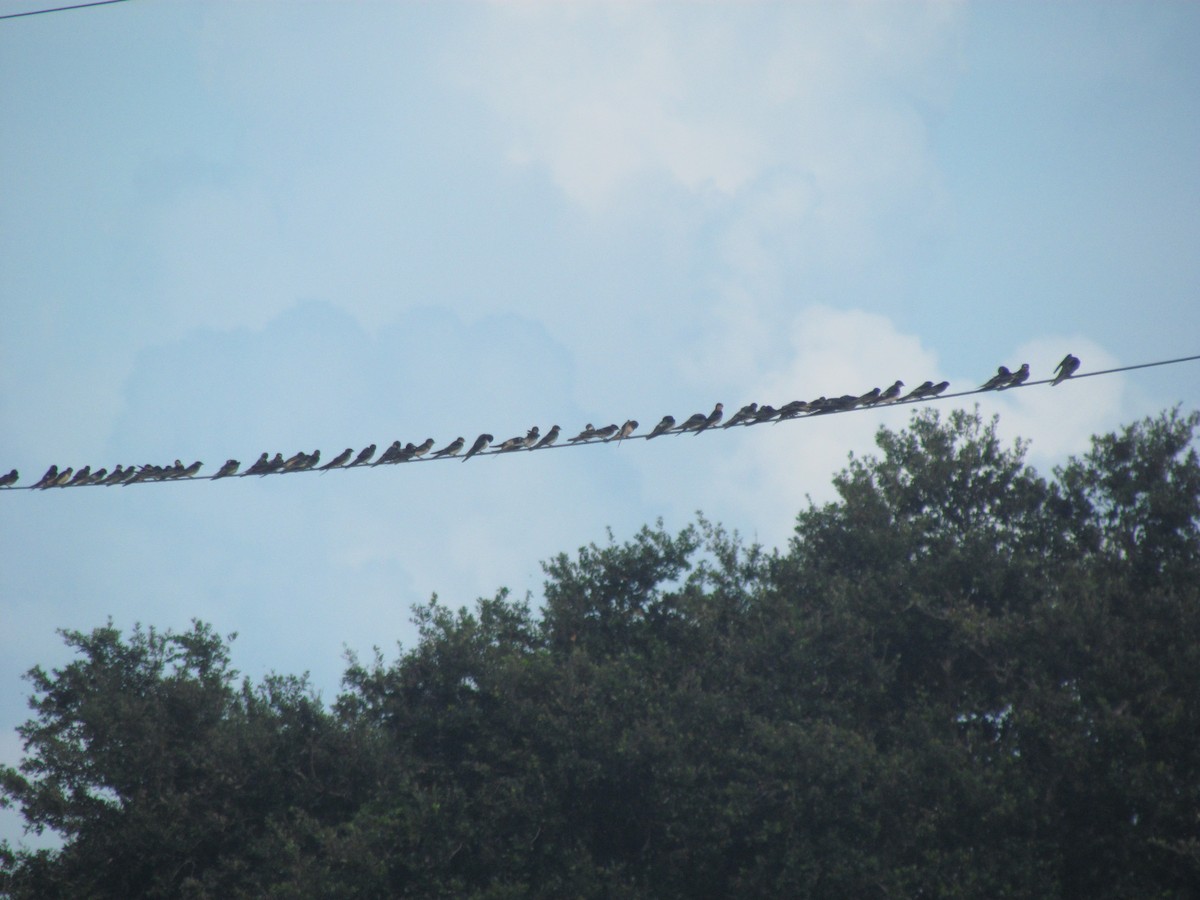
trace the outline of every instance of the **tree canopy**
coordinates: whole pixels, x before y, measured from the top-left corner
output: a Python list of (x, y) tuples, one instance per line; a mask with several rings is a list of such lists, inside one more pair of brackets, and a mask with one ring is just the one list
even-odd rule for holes
[(433, 599), (415, 611), (420, 639), (395, 659), (349, 660), (340, 694), (327, 706), (303, 678), (273, 676), (254, 686), (231, 669), (229, 642), (201, 621), (179, 634), (148, 629), (62, 632), (77, 659), (51, 672), (34, 667), (22, 765), (0, 769), (0, 798), (19, 807), (30, 829), (61, 834), (59, 851), (1, 848), (0, 896), (19, 897), (647, 897), (1182, 897), (1200, 894), (1200, 471), (1193, 440), (1200, 415), (1170, 411), (1102, 437), (1047, 478), (1026, 465), (1024, 445), (1006, 446), (978, 413), (920, 411), (903, 431), (879, 430), (877, 456), (854, 458), (834, 479), (838, 499), (800, 511), (788, 546), (766, 551), (703, 519), (673, 535), (658, 525), (548, 560), (541, 607), (501, 592), (458, 610)]

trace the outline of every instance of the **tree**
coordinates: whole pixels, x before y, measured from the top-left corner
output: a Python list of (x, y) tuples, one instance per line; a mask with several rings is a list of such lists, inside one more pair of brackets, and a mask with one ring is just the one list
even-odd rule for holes
[(7, 853), (8, 895), (381, 896), (529, 897), (932, 896), (1188, 897), (1200, 882), (1200, 463), (1193, 448), (1199, 417), (1172, 411), (1094, 440), (1091, 451), (1044, 478), (1025, 464), (1023, 443), (1006, 446), (977, 412), (921, 413), (902, 431), (879, 430), (879, 457), (855, 458), (834, 480), (837, 500), (801, 511), (789, 546), (770, 553), (703, 519), (674, 536), (658, 526), (549, 560), (541, 610), (502, 591), (466, 610), (431, 602), (415, 611), (420, 640), (395, 660), (349, 661), (342, 693), (328, 711), (297, 678), (235, 687), (226, 646), (204, 624), (183, 635), (64, 632), (83, 659), (55, 673), (30, 672), (35, 691), (22, 772), (4, 771), (4, 790), (35, 828), (54, 827), (67, 841), (59, 853)]

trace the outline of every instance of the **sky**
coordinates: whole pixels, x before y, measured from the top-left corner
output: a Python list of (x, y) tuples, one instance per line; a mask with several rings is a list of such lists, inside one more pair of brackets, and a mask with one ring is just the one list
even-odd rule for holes
[[(1068, 351), (1089, 371), (1200, 354), (1200, 4), (1164, 2), (969, 3), (178, 3), (137, 1), (0, 21), (0, 472), (16, 467), (27, 485), (49, 467), (203, 460), (208, 474), (227, 459), (391, 443), (582, 427), (737, 407), (946, 379), (959, 391), (1024, 362), (1042, 379)], [(0, 494), (0, 762), (19, 761), (30, 667), (70, 661), (56, 628), (184, 628), (197, 617), (236, 637), (232, 662), (246, 676), (308, 672), (327, 701), (337, 694), (346, 651), (391, 657), (416, 639), (409, 610), (434, 595), (455, 608), (505, 588), (541, 600), (543, 560), (593, 542), (622, 541), (659, 517), (674, 532), (703, 515), (769, 547), (784, 547), (801, 508), (833, 498), (830, 478), (853, 454), (870, 454), (877, 427), (903, 428), (911, 406), (643, 442), (306, 476)], [(939, 402), (999, 415), (1002, 435), (1031, 439), (1029, 461), (1045, 473), (1089, 446), (1089, 437), (1176, 405), (1200, 409), (1200, 362)], [(34, 847), (13, 810), (0, 811), (0, 836)], [(0, 15), (39, 7), (28, 0), (0, 0)]]

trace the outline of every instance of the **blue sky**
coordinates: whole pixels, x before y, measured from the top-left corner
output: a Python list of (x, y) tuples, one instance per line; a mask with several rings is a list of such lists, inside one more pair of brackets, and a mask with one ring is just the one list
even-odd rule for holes
[[(403, 441), (600, 424), (726, 408), (946, 378), (959, 390), (1025, 361), (1043, 378), (1068, 350), (1084, 358), (1084, 371), (1200, 353), (1200, 7), (1192, 3), (623, 4), (132, 3), (0, 21), (0, 471), (16, 466), (27, 484), (49, 466), (204, 460), (208, 472), (228, 458)], [(66, 661), (55, 627), (183, 627), (195, 616), (238, 635), (233, 659), (247, 675), (308, 671), (327, 698), (337, 691), (343, 652), (412, 643), (409, 607), (435, 593), (456, 607), (504, 586), (541, 597), (540, 559), (662, 519), (673, 530), (704, 514), (770, 546), (781, 546), (807, 496), (823, 501), (848, 452), (870, 452), (875, 427), (904, 425), (907, 408), (613, 447), (302, 477), (51, 492), (8, 492), (0, 498), (0, 760), (17, 761), (29, 666)], [(1174, 405), (1200, 409), (1200, 380), (1195, 363), (979, 398), (1007, 435), (1032, 438), (1031, 461), (1044, 470), (1087, 447), (1087, 436)], [(0, 836), (20, 834), (12, 812), (0, 814)], [(36, 6), (3, 0), (0, 13)]]

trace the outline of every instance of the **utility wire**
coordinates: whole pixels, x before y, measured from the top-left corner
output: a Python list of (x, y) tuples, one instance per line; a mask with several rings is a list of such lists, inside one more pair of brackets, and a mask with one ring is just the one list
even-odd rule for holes
[(55, 8), (43, 9), (11, 14), (0, 15), (0, 20), (9, 19), (84, 8), (126, 2), (126, 0), (95, 0), (95, 2), (86, 3)]
[[(741, 423), (732, 427), (739, 427), (823, 417), (831, 415), (868, 411), (909, 404), (941, 401), (983, 393), (992, 393), (1031, 387), (1052, 382), (1052, 377), (1001, 388), (980, 388), (928, 397), (896, 400), (889, 403), (819, 411), (766, 421)], [(1073, 374), (1061, 383), (1087, 377), (1101, 376), (1140, 369), (1200, 360), (1200, 354), (1185, 357)], [(608, 438), (568, 441), (538, 448), (540, 450), (563, 449), (602, 443), (618, 443), (638, 439), (651, 440), (651, 433), (630, 435), (624, 438)], [(466, 461), (458, 455), (438, 457), (425, 456), (389, 463), (367, 463), (354, 466), (344, 465), (337, 467), (337, 472), (349, 469), (367, 469), (382, 465), (405, 465), (438, 461)], [(132, 483), (145, 484), (168, 482), (197, 482), (218, 479), (215, 475), (184, 477), (152, 478)], [(258, 477), (279, 474), (322, 473), (334, 470), (315, 467), (265, 473)], [(477, 456), (519, 455), (527, 449), (504, 451), (493, 448), (480, 452)], [(654, 437), (668, 437), (686, 434), (696, 435), (700, 432), (673, 430)], [(43, 490), (32, 485), (20, 486), (0, 487), (0, 492), (11, 490)], [(243, 477), (252, 473), (240, 472), (223, 478)], [(725, 430), (720, 424), (704, 430), (711, 431)], [(72, 486), (97, 486), (101, 485), (81, 484)], [(120, 0), (104, 0), (104, 2), (120, 2)], [(111, 486), (127, 486), (121, 483)]]

